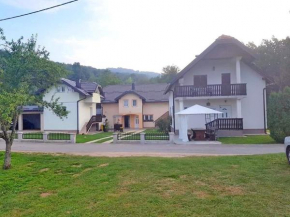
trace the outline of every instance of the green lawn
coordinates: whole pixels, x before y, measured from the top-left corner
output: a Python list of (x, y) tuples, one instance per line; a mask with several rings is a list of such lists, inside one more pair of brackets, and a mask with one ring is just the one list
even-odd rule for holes
[(160, 132), (158, 128), (149, 128), (144, 131), (146, 133), (156, 133)]
[[(104, 216), (219, 216), (224, 217), (241, 216), (246, 217), (289, 216), (290, 210), (290, 195), (288, 191), (290, 180), (290, 170), (284, 154), (257, 156), (198, 157), (186, 158), (159, 158), (147, 157), (117, 158), (62, 156), (27, 154), (14, 153), (13, 158), (13, 168), (8, 171), (0, 171), (0, 216)], [(0, 152), (0, 160), (3, 161), (3, 152)]]
[(76, 138), (76, 143), (84, 143), (86, 142), (95, 140), (110, 136), (112, 136), (113, 133), (111, 132), (101, 132), (103, 133), (99, 133), (91, 135), (77, 135)]
[(268, 135), (252, 135), (254, 136), (238, 137), (228, 137), (220, 138), (217, 140), (221, 142), (224, 144), (271, 144), (278, 143)]

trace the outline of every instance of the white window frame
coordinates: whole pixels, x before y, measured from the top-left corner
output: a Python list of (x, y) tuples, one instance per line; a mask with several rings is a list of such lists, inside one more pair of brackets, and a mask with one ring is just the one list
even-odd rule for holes
[[(123, 104), (124, 107), (129, 107), (129, 100), (128, 99), (124, 99)], [(126, 103), (125, 104), (125, 102), (126, 102)]]
[[(133, 107), (137, 107), (137, 100), (135, 99), (132, 100), (132, 105)], [(134, 102), (135, 100), (136, 104), (134, 106)]]
[(153, 119), (153, 115), (151, 114), (149, 115), (143, 115), (143, 121), (146, 122), (153, 122), (154, 120)]

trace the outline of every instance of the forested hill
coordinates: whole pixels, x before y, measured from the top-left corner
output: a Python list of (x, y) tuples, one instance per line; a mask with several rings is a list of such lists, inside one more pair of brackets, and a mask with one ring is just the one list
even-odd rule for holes
[(85, 81), (89, 81), (96, 82), (103, 86), (118, 84), (129, 84), (133, 82), (140, 84), (155, 83), (165, 83), (169, 81), (169, 79), (166, 73), (145, 72), (141, 71), (137, 71), (130, 69), (119, 68), (99, 69), (89, 66), (84, 66), (77, 63), (72, 64), (58, 63), (65, 67), (70, 73), (68, 76), (69, 79), (74, 80), (81, 79)]
[(133, 74), (140, 74), (148, 76), (150, 78), (152, 78), (160, 76), (160, 73), (153, 72), (147, 71), (141, 71), (137, 70), (129, 69), (119, 67), (117, 68), (106, 68), (113, 72), (118, 73)]

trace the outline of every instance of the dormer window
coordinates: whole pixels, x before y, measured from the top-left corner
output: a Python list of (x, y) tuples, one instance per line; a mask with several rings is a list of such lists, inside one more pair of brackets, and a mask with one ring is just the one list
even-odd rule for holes
[(137, 100), (134, 99), (132, 102), (132, 106), (135, 107), (137, 107)]

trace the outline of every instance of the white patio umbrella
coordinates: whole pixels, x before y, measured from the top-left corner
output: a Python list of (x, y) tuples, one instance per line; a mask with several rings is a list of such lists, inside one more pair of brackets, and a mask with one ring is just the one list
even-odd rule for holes
[(187, 142), (188, 140), (188, 136), (187, 134), (188, 130), (188, 126), (187, 121), (188, 115), (200, 115), (205, 114), (203, 115), (210, 114), (222, 114), (222, 112), (218, 111), (202, 106), (196, 104), (196, 105), (190, 107), (181, 111), (180, 111), (175, 114), (179, 115), (179, 140), (180, 138), (183, 142)]

